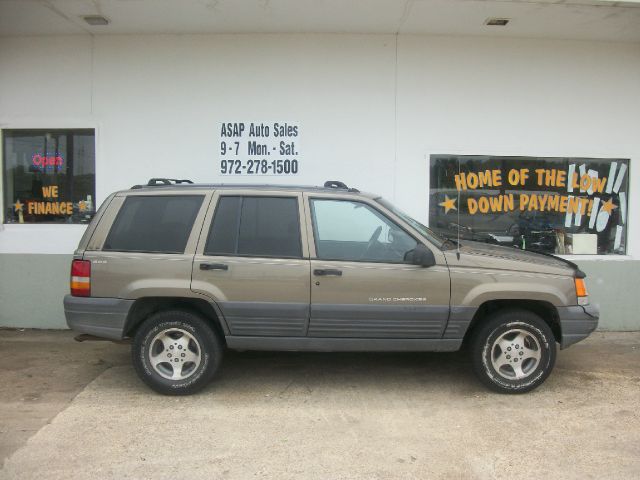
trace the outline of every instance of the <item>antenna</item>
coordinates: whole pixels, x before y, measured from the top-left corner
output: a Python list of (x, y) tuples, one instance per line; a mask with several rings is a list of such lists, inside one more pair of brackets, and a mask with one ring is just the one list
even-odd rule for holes
[[(458, 205), (457, 212), (457, 239), (456, 248), (457, 248), (456, 252), (457, 260), (460, 260), (460, 212), (461, 208), (460, 201), (460, 190), (461, 189), (457, 188), (457, 207)], [(460, 178), (461, 171), (460, 166), (460, 158), (457, 159), (458, 167), (458, 178)]]

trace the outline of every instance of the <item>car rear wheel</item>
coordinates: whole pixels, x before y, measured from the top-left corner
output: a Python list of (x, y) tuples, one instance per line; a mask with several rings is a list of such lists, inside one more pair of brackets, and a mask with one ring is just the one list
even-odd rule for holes
[(222, 342), (206, 320), (196, 313), (184, 310), (172, 310), (156, 313), (146, 319), (138, 329), (134, 337), (132, 351), (133, 363), (138, 375), (149, 387), (160, 393), (170, 395), (183, 395), (195, 393), (208, 384), (220, 366), (223, 354)]
[(474, 371), (481, 381), (493, 390), (503, 393), (524, 393), (534, 389), (544, 382), (551, 372), (555, 363), (556, 355), (556, 345), (553, 333), (545, 321), (533, 312), (522, 310), (504, 310), (491, 315), (475, 332), (472, 339), (471, 352)]

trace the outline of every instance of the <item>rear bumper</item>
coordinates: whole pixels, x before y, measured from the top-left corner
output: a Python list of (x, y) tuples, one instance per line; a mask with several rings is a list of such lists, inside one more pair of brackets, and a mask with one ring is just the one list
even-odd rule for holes
[(67, 325), (74, 331), (114, 340), (122, 340), (127, 317), (134, 300), (129, 300), (113, 298), (75, 297), (67, 294), (64, 298), (64, 308)]
[(562, 334), (561, 347), (563, 349), (588, 337), (598, 326), (599, 315), (599, 311), (598, 307), (591, 305), (582, 306), (576, 305), (565, 307), (558, 307), (558, 312)]

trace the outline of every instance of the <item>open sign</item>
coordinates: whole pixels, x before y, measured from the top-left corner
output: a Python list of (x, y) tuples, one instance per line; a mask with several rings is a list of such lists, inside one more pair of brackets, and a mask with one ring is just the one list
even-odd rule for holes
[(32, 158), (32, 164), (35, 169), (42, 172), (53, 172), (55, 171), (60, 172), (64, 164), (64, 158), (59, 154), (54, 154), (54, 155), (35, 153)]

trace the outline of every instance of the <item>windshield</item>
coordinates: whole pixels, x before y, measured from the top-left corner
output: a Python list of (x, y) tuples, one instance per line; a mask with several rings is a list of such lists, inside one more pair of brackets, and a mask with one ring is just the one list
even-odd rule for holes
[(433, 244), (441, 248), (448, 242), (448, 240), (440, 236), (418, 221), (399, 209), (383, 198), (380, 197), (375, 200), (418, 231)]

